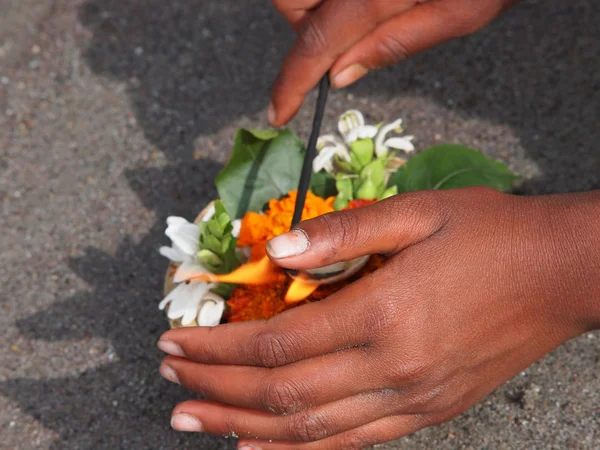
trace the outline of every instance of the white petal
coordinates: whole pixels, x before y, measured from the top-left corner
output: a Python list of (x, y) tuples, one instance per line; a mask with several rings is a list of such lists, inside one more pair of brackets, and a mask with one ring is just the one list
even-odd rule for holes
[(181, 284), (177, 287), (163, 300), (159, 306), (162, 310), (169, 303), (169, 310), (167, 315), (171, 320), (181, 319), (183, 325), (188, 325), (196, 318), (200, 304), (207, 292), (211, 289), (213, 285), (202, 282), (192, 282), (185, 284)]
[(213, 327), (219, 325), (225, 309), (225, 302), (223, 298), (211, 292), (208, 292), (200, 305), (197, 320), (199, 326)]
[(389, 139), (385, 141), (384, 146), (395, 149), (400, 150), (407, 152), (411, 152), (415, 150), (415, 148), (411, 141), (414, 139), (414, 136), (407, 136), (403, 137), (394, 137)]
[[(326, 164), (331, 162), (336, 153), (336, 146), (328, 146), (319, 151), (317, 155), (313, 161), (313, 172), (315, 173), (319, 172), (329, 164)], [(331, 167), (331, 164), (328, 165)]]
[(169, 216), (166, 221), (168, 226), (176, 226), (182, 224), (189, 223), (186, 219), (181, 217), (175, 216)]
[(402, 132), (402, 119), (397, 119), (397, 120), (382, 127), (377, 136), (375, 143), (375, 152), (378, 158), (387, 154), (388, 150), (384, 143), (386, 137), (391, 131), (396, 130), (399, 132)]
[(348, 110), (340, 116), (338, 123), (338, 129), (341, 135), (346, 139), (349, 133), (355, 128), (364, 126), (365, 123), (363, 114), (357, 110)]
[(214, 216), (215, 212), (215, 209), (214, 202), (207, 210), (204, 215), (202, 219), (202, 222), (207, 222)]
[(317, 142), (316, 147), (318, 151), (319, 151), (326, 147), (326, 146), (335, 145), (336, 143), (339, 139), (335, 136), (331, 134), (327, 134), (325, 135), (319, 136)]
[(359, 139), (371, 139), (378, 135), (379, 130), (376, 126), (368, 125), (359, 127), (355, 128), (347, 135), (346, 140), (347, 143), (351, 143)]
[(318, 138), (317, 145), (317, 150), (321, 151), (333, 146), (336, 150), (336, 154), (343, 160), (350, 161), (350, 154), (348, 149), (343, 141), (337, 137), (333, 135), (324, 135)]
[(160, 310), (164, 310), (167, 305), (168, 304), (184, 292), (186, 288), (186, 284), (180, 284), (171, 291), (159, 304), (159, 308)]
[(184, 261), (179, 267), (175, 273), (173, 280), (176, 283), (180, 283), (191, 279), (201, 274), (210, 274), (212, 273), (202, 265), (196, 261)]
[(234, 238), (238, 238), (240, 233), (241, 227), (242, 222), (241, 219), (236, 219), (231, 222), (233, 228), (231, 233)]
[(173, 244), (171, 247), (165, 246), (160, 247), (159, 252), (161, 255), (166, 257), (172, 261), (177, 262), (183, 262), (189, 260), (191, 256), (182, 251), (177, 245)]
[(169, 225), (165, 233), (173, 242), (176, 245), (184, 252), (189, 255), (195, 255), (198, 251), (200, 233), (200, 229), (197, 225), (187, 222), (184, 223), (180, 222), (174, 223)]

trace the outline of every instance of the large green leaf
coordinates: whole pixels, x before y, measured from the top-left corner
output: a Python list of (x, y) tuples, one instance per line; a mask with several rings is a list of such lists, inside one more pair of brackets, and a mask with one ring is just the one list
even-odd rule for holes
[(242, 129), (238, 131), (231, 157), (225, 167), (218, 175), (216, 179), (216, 186), (220, 197), (226, 209), (232, 218), (241, 218), (247, 211), (260, 211), (268, 200), (280, 197), (297, 188), (303, 162), (304, 148), (302, 142), (290, 131), (286, 129), (278, 131), (274, 130), (263, 131)]
[(458, 145), (447, 144), (433, 147), (423, 151), (413, 157), (390, 178), (389, 186), (396, 185), (399, 193), (419, 190), (448, 189), (475, 186), (487, 186), (503, 191), (509, 191), (518, 177), (514, 174), (502, 163), (489, 158), (479, 151)]
[(310, 189), (312, 193), (322, 198), (327, 198), (333, 196), (337, 194), (335, 177), (329, 173), (324, 171), (322, 171), (317, 173), (313, 173), (311, 178)]

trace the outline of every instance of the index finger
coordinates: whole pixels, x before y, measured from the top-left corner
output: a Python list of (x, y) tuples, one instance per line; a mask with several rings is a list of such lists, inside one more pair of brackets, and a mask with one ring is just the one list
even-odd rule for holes
[(328, 0), (304, 18), (298, 31), (298, 37), (286, 58), (273, 88), (269, 120), (273, 126), (280, 126), (288, 122), (301, 106), (305, 96), (331, 67), (338, 57), (344, 53), (382, 22), (412, 7), (414, 0), (401, 0), (393, 2), (356, 0)]
[(275, 316), (268, 320), (226, 324), (213, 327), (182, 328), (168, 331), (159, 339), (158, 348), (172, 355), (183, 357), (202, 363), (228, 365), (244, 365), (264, 367), (276, 367), (343, 349), (368, 344), (370, 332), (382, 320), (375, 312), (378, 302), (363, 301), (366, 292), (379, 292), (378, 296), (385, 295), (381, 288), (387, 278), (385, 267), (336, 292), (327, 299), (297, 307)]

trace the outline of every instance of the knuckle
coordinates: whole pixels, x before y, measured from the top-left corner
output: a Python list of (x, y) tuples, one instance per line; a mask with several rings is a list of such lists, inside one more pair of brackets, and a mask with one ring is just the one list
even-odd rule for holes
[(292, 437), (296, 440), (306, 442), (318, 441), (329, 435), (328, 427), (319, 414), (311, 413), (300, 413), (302, 414), (297, 414), (290, 417), (289, 432)]
[(293, 345), (287, 337), (283, 333), (270, 331), (263, 331), (255, 335), (254, 340), (254, 357), (256, 365), (264, 367), (278, 367), (287, 364), (293, 360)]
[(340, 250), (356, 244), (359, 229), (355, 215), (351, 212), (339, 212), (341, 213), (327, 214), (321, 217), (323, 226), (326, 231), (326, 236), (330, 236), (328, 243), (328, 247), (325, 254), (325, 262), (329, 262), (334, 261)]
[(316, 21), (312, 18), (308, 18), (302, 27), (299, 32), (296, 44), (296, 50), (302, 57), (312, 58), (320, 56), (326, 53), (328, 47), (327, 44), (327, 38), (323, 27)]
[(387, 66), (392, 65), (409, 57), (410, 56), (407, 45), (402, 40), (392, 33), (389, 33), (381, 38), (378, 42), (377, 47), (377, 51), (381, 59), (381, 66)]
[(432, 371), (432, 360), (424, 357), (413, 356), (407, 358), (401, 362), (393, 365), (388, 372), (396, 385), (413, 384), (417, 384), (427, 379), (430, 375)]
[(303, 401), (302, 390), (293, 382), (276, 378), (266, 380), (262, 390), (261, 401), (263, 409), (276, 414), (286, 415), (296, 413), (303, 405)]

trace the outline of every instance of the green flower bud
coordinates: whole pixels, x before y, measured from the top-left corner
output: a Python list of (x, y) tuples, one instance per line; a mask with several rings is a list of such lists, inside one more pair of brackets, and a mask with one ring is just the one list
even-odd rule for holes
[(376, 159), (369, 164), (361, 171), (360, 176), (361, 180), (365, 181), (368, 180), (372, 182), (375, 186), (379, 186), (385, 184), (385, 161), (382, 159)]
[(203, 249), (198, 252), (197, 255), (198, 258), (201, 263), (209, 268), (218, 267), (224, 262), (216, 254), (209, 250)]
[(371, 162), (373, 158), (374, 152), (374, 143), (372, 139), (358, 139), (351, 144), (351, 161), (352, 159), (352, 155), (356, 155), (356, 159), (361, 168), (365, 166)]
[(391, 197), (398, 194), (398, 189), (396, 185), (394, 185), (386, 189), (380, 197), (380, 200)]
[(336, 181), (336, 188), (340, 196), (350, 200), (353, 198), (353, 188), (352, 179), (348, 178), (338, 178)]
[(344, 197), (340, 196), (338, 196), (335, 200), (333, 206), (335, 210), (341, 210), (348, 206), (350, 200)]
[(377, 198), (377, 189), (375, 184), (371, 180), (367, 180), (362, 183), (355, 196), (359, 199), (371, 200)]

